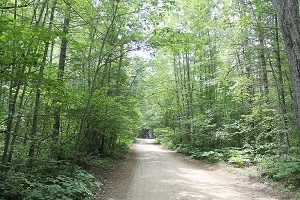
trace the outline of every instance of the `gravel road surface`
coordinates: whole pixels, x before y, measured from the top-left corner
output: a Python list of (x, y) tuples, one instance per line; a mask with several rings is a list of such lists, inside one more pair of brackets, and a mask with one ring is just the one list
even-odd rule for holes
[(145, 140), (139, 139), (132, 147), (124, 163), (118, 173), (114, 173), (114, 177), (110, 182), (115, 182), (106, 191), (104, 195), (98, 199), (113, 200), (280, 200), (274, 196), (271, 195), (258, 186), (221, 172), (204, 164), (197, 164), (197, 162), (183, 157), (154, 143), (154, 140)]

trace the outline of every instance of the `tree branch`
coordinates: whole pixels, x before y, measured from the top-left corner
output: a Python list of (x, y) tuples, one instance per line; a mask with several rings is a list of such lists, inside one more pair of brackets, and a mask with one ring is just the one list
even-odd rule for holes
[(17, 6), (10, 6), (0, 7), (0, 9), (5, 10), (18, 8), (22, 8), (30, 6), (32, 3), (33, 5), (33, 1), (26, 4)]

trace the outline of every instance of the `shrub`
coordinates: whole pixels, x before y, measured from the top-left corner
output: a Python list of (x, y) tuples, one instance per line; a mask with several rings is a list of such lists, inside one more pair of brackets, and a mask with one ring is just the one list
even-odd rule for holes
[(291, 189), (295, 188), (300, 186), (300, 159), (296, 157), (290, 156), (285, 156), (275, 156), (268, 158), (263, 159), (261, 163), (260, 162), (260, 166), (264, 173), (264, 175), (273, 180), (277, 181), (281, 181), (285, 183)]
[[(67, 175), (67, 170), (61, 170), (59, 175), (55, 175), (47, 173), (43, 171), (37, 170), (25, 171), (16, 171), (12, 169), (0, 175), (0, 199), (10, 199), (43, 200), (62, 199), (69, 200), (94, 199), (93, 189), (100, 184), (92, 181), (93, 177), (92, 175), (77, 167), (74, 174), (74, 178)], [(63, 166), (67, 168), (67, 165)]]
[(207, 151), (202, 151), (198, 149), (194, 148), (196, 149), (192, 149), (189, 153), (191, 156), (191, 158), (207, 160), (211, 162), (218, 162), (222, 161), (227, 162), (236, 166), (241, 167), (243, 166), (248, 165), (253, 162), (252, 155), (253, 154), (249, 154), (246, 150), (235, 149), (231, 148), (218, 149)]
[(190, 157), (192, 158), (206, 160), (210, 162), (217, 162), (222, 161), (224, 157), (223, 153), (216, 151), (218, 150), (212, 151), (213, 150), (209, 151), (203, 151), (205, 152), (195, 149), (193, 149), (193, 150), (189, 152), (191, 156)]

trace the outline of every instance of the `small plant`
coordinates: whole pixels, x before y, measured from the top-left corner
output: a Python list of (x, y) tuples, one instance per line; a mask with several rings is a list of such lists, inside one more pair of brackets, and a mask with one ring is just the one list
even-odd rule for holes
[(227, 161), (232, 164), (233, 164), (238, 167), (242, 167), (246, 165), (245, 164), (250, 162), (248, 159), (244, 158), (241, 156), (235, 156), (237, 157), (232, 157)]
[(216, 151), (205, 151), (205, 152), (195, 149), (193, 149), (193, 150), (189, 152), (191, 156), (190, 157), (192, 158), (206, 160), (210, 162), (218, 162), (222, 161), (224, 157), (223, 153)]

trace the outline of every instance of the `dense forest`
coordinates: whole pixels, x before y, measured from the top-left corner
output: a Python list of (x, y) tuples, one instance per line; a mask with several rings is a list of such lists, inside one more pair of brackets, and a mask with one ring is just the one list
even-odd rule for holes
[(168, 147), (187, 154), (196, 159), (206, 159), (213, 162), (228, 162), (239, 167), (251, 165), (257, 165), (267, 179), (284, 182), (289, 189), (300, 190), (300, 37), (299, 4), (298, 0), (283, 1), (241, 0), (213, 0), (209, 1), (187, 0), (1, 0), (0, 7), (0, 149), (1, 154), (0, 199), (94, 199), (94, 190), (100, 183), (93, 181), (93, 175), (84, 170), (85, 166), (98, 162), (107, 157), (119, 158), (130, 146), (136, 136), (147, 130), (152, 130), (158, 141)]

